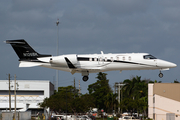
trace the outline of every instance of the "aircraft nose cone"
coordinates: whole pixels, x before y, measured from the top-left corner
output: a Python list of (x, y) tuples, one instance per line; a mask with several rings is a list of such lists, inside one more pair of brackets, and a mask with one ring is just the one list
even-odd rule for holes
[(177, 67), (177, 65), (171, 62), (160, 60), (158, 63), (160, 67), (165, 68), (172, 68)]
[(173, 63), (171, 63), (171, 66), (174, 67), (172, 68), (177, 67), (177, 65)]
[(168, 62), (164, 65), (167, 66), (169, 68), (173, 68), (177, 66), (176, 64), (169, 62)]
[(173, 68), (177, 66), (176, 64), (169, 62), (167, 62), (166, 65), (167, 66), (170, 68)]

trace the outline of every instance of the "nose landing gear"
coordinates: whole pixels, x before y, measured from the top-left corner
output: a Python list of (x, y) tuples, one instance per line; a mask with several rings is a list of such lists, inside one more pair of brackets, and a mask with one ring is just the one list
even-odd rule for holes
[(162, 74), (160, 70), (159, 77), (162, 78), (163, 76), (163, 72)]

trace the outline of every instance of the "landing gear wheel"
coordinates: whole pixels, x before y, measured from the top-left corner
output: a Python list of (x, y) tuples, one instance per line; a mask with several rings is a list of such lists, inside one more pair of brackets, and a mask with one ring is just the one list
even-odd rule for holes
[(163, 76), (163, 74), (161, 73), (159, 73), (159, 77), (162, 78)]
[(83, 76), (83, 78), (82, 78), (85, 83), (89, 78), (88, 76), (87, 76)]

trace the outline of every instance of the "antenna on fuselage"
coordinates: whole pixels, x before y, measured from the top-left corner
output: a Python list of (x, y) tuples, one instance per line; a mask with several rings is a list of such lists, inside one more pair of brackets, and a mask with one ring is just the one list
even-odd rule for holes
[(104, 54), (102, 50), (101, 52), (102, 56)]

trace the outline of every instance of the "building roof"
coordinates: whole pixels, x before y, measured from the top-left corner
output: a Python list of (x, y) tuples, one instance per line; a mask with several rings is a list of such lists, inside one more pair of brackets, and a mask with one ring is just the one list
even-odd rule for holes
[(154, 88), (154, 92), (153, 93), (167, 98), (175, 100), (180, 102), (180, 83), (154, 83), (153, 90)]

